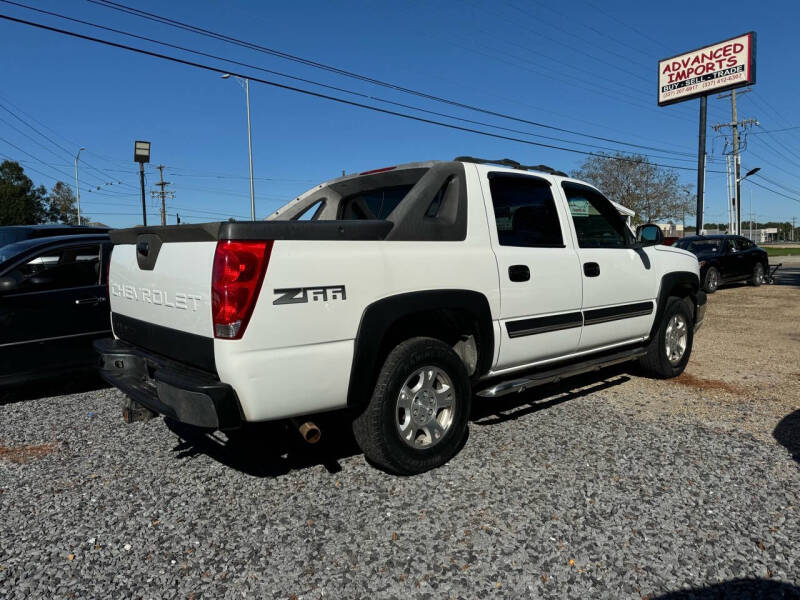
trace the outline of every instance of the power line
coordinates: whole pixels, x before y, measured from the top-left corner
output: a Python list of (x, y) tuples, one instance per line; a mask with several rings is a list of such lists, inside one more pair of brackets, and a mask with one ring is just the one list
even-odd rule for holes
[(783, 197), (796, 202), (800, 203), (800, 198), (794, 197), (775, 190), (768, 187), (754, 180), (750, 180), (750, 184), (751, 183), (772, 193)]
[[(25, 120), (2, 104), (0, 102), (0, 109), (5, 111), (39, 135), (66, 153), (71, 157), (73, 156), (72, 151), (68, 150), (48, 136), (43, 133)], [(102, 175), (107, 176), (107, 175), (84, 160), (83, 163), (88, 167), (98, 172)], [(57, 156), (59, 156), (56, 153), (49, 149), (47, 150)], [(23, 133), (23, 135), (32, 141), (34, 140)], [(18, 128), (13, 128), (19, 132), (22, 133)]]
[[(228, 73), (277, 88), (368, 110), (459, 131), (540, 147), (564, 151), (587, 156), (593, 156), (628, 162), (640, 162), (639, 159), (607, 155), (549, 144), (542, 143), (443, 122), (378, 107), (264, 79), (254, 77), (188, 60), (87, 35), (1, 14), (0, 18), (9, 21), (121, 49), (221, 74)], [(695, 171), (695, 168), (655, 163), (650, 163), (656, 166), (666, 167), (674, 169)]]
[[(644, 145), (631, 143), (611, 138), (590, 135), (583, 132), (576, 131), (506, 114), (409, 88), (301, 57), (196, 26), (187, 23), (107, 0), (87, 0), (95, 4), (204, 36), (209, 37), (232, 44), (337, 74), (411, 95), (473, 111), (552, 130), (606, 142), (620, 144), (632, 147), (670, 153), (675, 152)], [(30, 8), (7, 0), (0, 1)], [(325, 85), (315, 82), (310, 82), (316, 85)], [(226, 60), (219, 57), (214, 57), (221, 60)]]
[[(619, 149), (533, 133), (528, 131), (505, 127), (493, 124), (439, 112), (362, 93), (269, 69), (189, 48), (113, 28), (49, 11), (32, 7), (10, 0), (0, 0), (5, 3), (99, 29), (198, 55), (223, 61), (317, 86), (371, 100), (436, 116), (519, 134), (591, 148), (616, 152), (621, 150)], [(677, 158), (677, 156), (694, 156), (690, 153), (614, 140), (614, 143), (676, 155), (676, 157), (652, 155), (656, 158), (660, 158), (693, 162), (694, 158)], [(565, 129), (558, 129), (571, 134), (594, 138), (594, 136)], [(542, 128), (546, 125), (530, 122)], [(601, 138), (596, 139), (606, 139), (612, 142), (612, 138)]]

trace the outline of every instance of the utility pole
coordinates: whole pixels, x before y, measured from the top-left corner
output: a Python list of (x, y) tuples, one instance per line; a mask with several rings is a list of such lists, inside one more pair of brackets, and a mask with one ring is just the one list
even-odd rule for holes
[[(717, 131), (724, 127), (730, 127), (732, 131), (732, 142), (733, 150), (732, 154), (733, 168), (733, 194), (732, 219), (733, 231), (728, 233), (741, 234), (741, 180), (740, 133), (739, 128), (759, 123), (756, 119), (747, 119), (740, 121), (738, 119), (737, 104), (737, 92), (734, 88), (729, 94), (722, 94), (716, 97), (722, 99), (729, 97), (731, 98), (731, 106), (732, 122), (717, 124), (712, 127)], [(745, 93), (751, 90), (747, 89), (739, 93)]]
[(794, 217), (793, 215), (792, 222), (792, 233), (791, 237), (793, 242), (795, 241), (796, 219), (795, 215)]
[(161, 225), (166, 227), (166, 198), (174, 199), (174, 192), (166, 190), (165, 187), (170, 184), (170, 182), (164, 181), (163, 174), (164, 165), (158, 165), (158, 169), (160, 173), (160, 181), (156, 182), (156, 185), (160, 187), (160, 191), (151, 191), (151, 196), (156, 199), (160, 198), (161, 202)]
[(81, 215), (80, 200), (79, 177), (78, 170), (78, 166), (79, 158), (81, 151), (85, 150), (84, 146), (80, 148), (75, 157), (75, 180), (76, 190), (75, 190), (77, 201), (77, 224), (80, 225), (82, 224)]

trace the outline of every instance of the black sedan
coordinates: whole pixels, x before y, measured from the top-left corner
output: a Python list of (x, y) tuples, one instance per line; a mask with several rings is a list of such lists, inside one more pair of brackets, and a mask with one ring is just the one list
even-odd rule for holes
[(697, 256), (701, 269), (700, 275), (706, 293), (714, 293), (720, 284), (738, 281), (746, 281), (755, 286), (761, 285), (768, 270), (768, 255), (763, 249), (744, 237), (732, 235), (711, 235), (707, 236), (693, 236), (684, 238), (676, 242), (673, 246), (692, 252)]
[(92, 367), (96, 361), (91, 341), (111, 334), (107, 290), (107, 268), (112, 246), (108, 234), (83, 234), (30, 239), (0, 247), (0, 387)]

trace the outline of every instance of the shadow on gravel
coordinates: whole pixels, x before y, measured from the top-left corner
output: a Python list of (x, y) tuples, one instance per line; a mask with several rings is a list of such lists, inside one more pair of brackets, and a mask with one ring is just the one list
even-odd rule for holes
[(783, 418), (776, 427), (773, 433), (773, 437), (791, 453), (794, 460), (800, 463), (800, 409)]
[[(321, 465), (331, 474), (341, 471), (340, 460), (361, 453), (351, 431), (352, 413), (343, 411), (314, 416), (314, 420), (322, 431), (321, 441), (315, 445), (306, 444), (292, 425), (281, 423), (252, 424), (238, 431), (223, 435), (165, 419), (165, 425), (182, 440), (172, 449), (179, 459), (189, 459), (202, 454), (245, 474), (256, 477), (274, 477), (284, 475), (291, 471)], [(558, 384), (553, 384), (492, 400), (474, 399), (470, 421), (481, 426), (497, 424), (625, 383), (630, 379), (625, 373), (627, 367), (619, 365), (601, 371), (572, 378)]]
[(703, 588), (676, 591), (657, 596), (645, 596), (650, 600), (750, 600), (754, 599), (765, 600), (791, 600), (800, 599), (800, 588), (791, 584), (763, 579), (737, 579)]
[(291, 471), (321, 465), (331, 474), (341, 471), (339, 460), (361, 453), (351, 432), (350, 417), (347, 413), (334, 413), (314, 417), (315, 421), (322, 431), (321, 440), (316, 444), (307, 444), (291, 425), (283, 423), (263, 423), (250, 425), (241, 430), (222, 435), (165, 419), (166, 426), (182, 440), (173, 450), (178, 458), (188, 459), (200, 454), (204, 454), (231, 468), (253, 477), (274, 477), (286, 474)]
[(477, 425), (483, 426), (499, 424), (582, 397), (620, 385), (631, 379), (626, 373), (631, 369), (630, 365), (618, 365), (596, 372), (570, 378), (556, 384), (550, 384), (533, 388), (521, 393), (514, 393), (494, 399), (476, 398), (473, 403), (471, 420)]
[(88, 392), (111, 387), (91, 371), (83, 373), (51, 378), (8, 388), (0, 388), (0, 406), (29, 400)]

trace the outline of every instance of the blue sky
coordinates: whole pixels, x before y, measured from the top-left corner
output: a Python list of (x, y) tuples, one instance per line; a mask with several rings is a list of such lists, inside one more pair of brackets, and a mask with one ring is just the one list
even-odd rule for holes
[[(390, 83), (513, 116), (595, 136), (654, 147), (652, 161), (682, 167), (682, 181), (695, 184), (698, 99), (660, 109), (656, 104), (657, 59), (753, 30), (757, 32), (757, 85), (739, 99), (740, 118), (757, 118), (762, 126), (751, 130), (743, 158), (744, 168), (762, 167), (759, 183), (791, 198), (743, 182), (743, 219), (752, 210), (758, 220), (800, 218), (800, 147), (795, 110), (800, 84), (791, 67), (800, 56), (796, 42), (799, 2), (646, 2), (578, 0), (557, 3), (532, 0), (441, 2), (283, 2), (122, 0), (130, 6)], [(212, 73), (0, 20), (0, 130), (0, 157), (20, 160), (34, 181), (50, 187), (59, 178), (73, 185), (73, 155), (81, 145), (87, 149), (81, 155), (81, 204), (85, 213), (112, 226), (129, 226), (141, 222), (137, 165), (132, 160), (134, 139), (152, 141), (152, 161), (147, 170), (148, 192), (158, 178), (154, 166), (162, 163), (176, 197), (168, 203), (171, 223), (176, 212), (189, 223), (250, 214), (244, 92), (236, 82)], [(257, 214), (260, 218), (314, 184), (341, 174), (417, 160), (448, 159), (461, 155), (513, 158), (527, 164), (543, 163), (566, 171), (578, 167), (585, 157), (578, 154), (461, 132), (326, 101), (252, 82), (251, 99)], [(586, 144), (632, 150), (628, 147), (487, 115), (417, 97), (152, 22), (82, 0), (18, 0), (40, 8), (370, 96), (450, 115), (439, 117), (241, 67), (105, 32), (0, 2), (0, 13), (105, 38), (381, 107), (527, 140), (592, 151)], [(726, 221), (725, 175), (711, 172), (707, 176), (706, 221)], [(723, 141), (709, 128), (710, 171), (724, 170)], [(730, 121), (730, 101), (710, 97), (709, 124)], [(157, 220), (156, 203), (148, 195), (149, 222)], [(451, 117), (480, 121), (488, 125), (468, 125)], [(560, 138), (557, 142), (532, 135)], [(489, 125), (519, 130), (513, 133)]]

